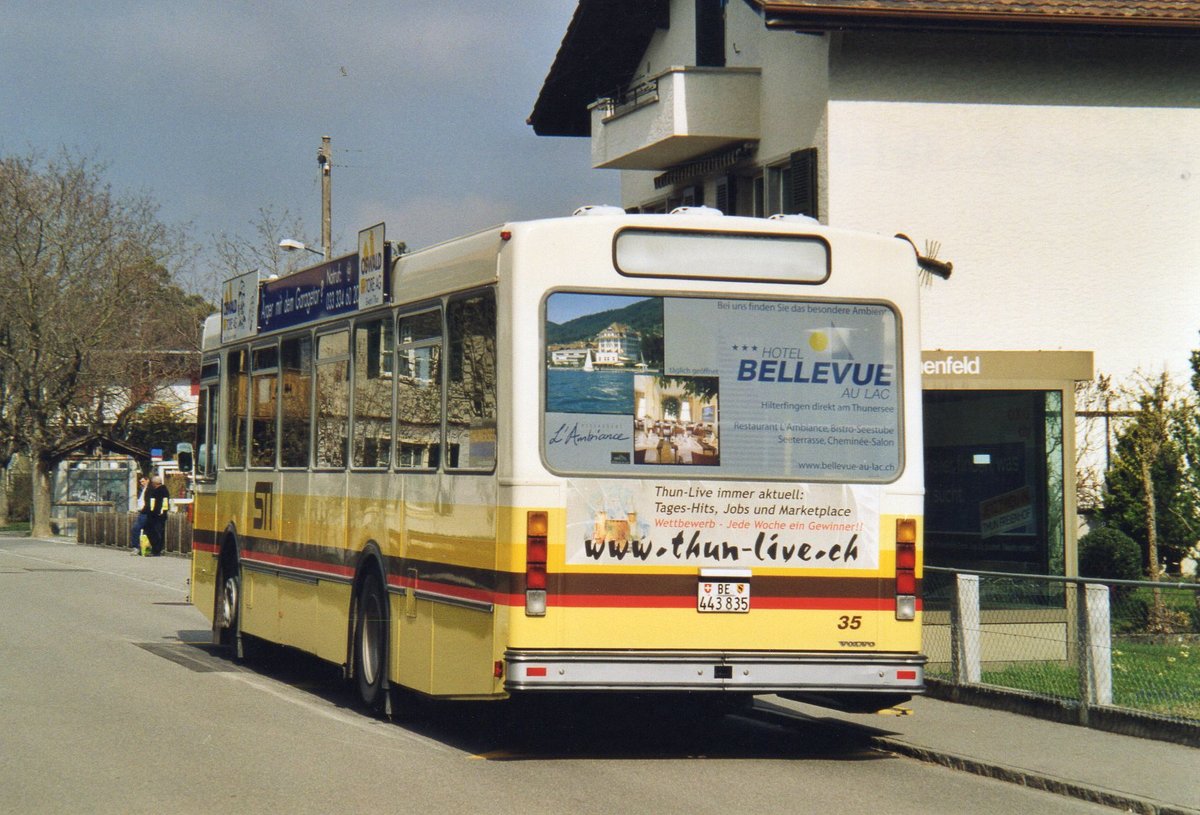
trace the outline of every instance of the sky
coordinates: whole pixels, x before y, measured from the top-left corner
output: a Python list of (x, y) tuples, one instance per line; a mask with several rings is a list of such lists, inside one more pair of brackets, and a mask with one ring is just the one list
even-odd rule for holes
[(518, 0), (509, 4), (476, 0), (397, 0), (340, 4), (271, 0), (109, 0), (105, 3), (5, 0), (0, 55), (0, 155), (53, 154), (62, 147), (108, 166), (104, 176), (117, 192), (148, 196), (159, 204), (163, 222), (189, 226), (203, 263), (216, 235), (254, 238), (253, 222), (262, 208), (302, 218), (309, 243), (319, 248), (321, 212), (317, 153), (323, 135), (332, 137), (332, 229), (336, 255), (355, 249), (358, 230), (385, 221), (388, 237), (417, 248), (508, 221), (570, 214), (580, 204), (619, 204), (618, 172), (591, 169), (588, 138), (536, 137), (526, 122), (574, 11), (575, 0)]

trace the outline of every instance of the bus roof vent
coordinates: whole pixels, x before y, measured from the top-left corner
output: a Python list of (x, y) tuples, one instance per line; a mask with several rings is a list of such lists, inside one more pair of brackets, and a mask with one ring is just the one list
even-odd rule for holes
[(670, 215), (676, 215), (693, 216), (697, 215), (706, 216), (721, 216), (724, 214), (721, 210), (711, 207), (700, 205), (702, 206), (681, 206), (671, 210)]
[(788, 214), (778, 213), (769, 216), (769, 220), (790, 221), (817, 224), (821, 223), (817, 219), (807, 215), (799, 214)]
[(613, 216), (626, 214), (624, 209), (618, 206), (606, 205), (587, 205), (577, 208), (573, 213), (574, 216), (587, 216), (604, 215)]

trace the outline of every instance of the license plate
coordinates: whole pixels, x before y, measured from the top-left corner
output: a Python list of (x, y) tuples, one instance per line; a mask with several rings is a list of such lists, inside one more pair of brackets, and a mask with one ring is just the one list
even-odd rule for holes
[(731, 580), (711, 580), (701, 579), (698, 584), (697, 595), (697, 611), (703, 613), (744, 613), (750, 610), (750, 584), (748, 580), (737, 581)]

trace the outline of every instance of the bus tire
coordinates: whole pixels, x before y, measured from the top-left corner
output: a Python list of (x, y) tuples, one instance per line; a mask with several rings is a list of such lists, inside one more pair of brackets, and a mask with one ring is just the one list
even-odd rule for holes
[(386, 597), (378, 575), (372, 574), (365, 579), (357, 597), (353, 649), (353, 667), (357, 692), (360, 700), (368, 712), (377, 713), (383, 711), (387, 690), (387, 659), (388, 621)]
[(241, 588), (240, 571), (235, 557), (222, 557), (217, 570), (216, 585), (215, 608), (213, 618), (213, 643), (225, 647), (235, 647), (240, 625), (239, 613)]
[(238, 661), (245, 661), (253, 658), (258, 651), (259, 640), (241, 631), (242, 576), (239, 561), (236, 554), (221, 557), (217, 573), (215, 604), (213, 619), (213, 643), (230, 650), (234, 659)]

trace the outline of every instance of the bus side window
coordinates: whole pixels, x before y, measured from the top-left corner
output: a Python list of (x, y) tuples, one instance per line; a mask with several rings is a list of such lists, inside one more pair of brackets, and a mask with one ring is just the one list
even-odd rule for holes
[(496, 312), (494, 292), (490, 290), (451, 302), (448, 309), (449, 373), (447, 404), (447, 468), (490, 471), (495, 465), (497, 440), (496, 343)]
[(394, 349), (392, 335), (393, 324), (390, 318), (381, 318), (355, 325), (354, 360), (354, 418), (352, 426), (353, 467), (388, 467), (391, 454), (392, 414), (392, 362)]
[(397, 467), (407, 469), (437, 469), (441, 460), (442, 320), (440, 308), (419, 313), (401, 316), (398, 321), (396, 355), (397, 403), (396, 411)]
[(316, 372), (316, 466), (320, 468), (345, 468), (347, 455), (349, 388), (349, 331), (343, 330), (318, 337), (318, 350)]
[(246, 465), (246, 427), (249, 397), (248, 362), (248, 349), (242, 348), (228, 352), (226, 368), (227, 372), (225, 395), (226, 400), (225, 413), (227, 420), (227, 442), (225, 450), (225, 467), (239, 469)]
[(206, 480), (209, 474), (207, 457), (208, 445), (208, 417), (210, 410), (209, 404), (211, 391), (209, 385), (202, 385), (198, 395), (197, 418), (196, 447), (199, 454), (195, 462), (195, 475), (198, 480)]
[(200, 384), (197, 418), (195, 476), (197, 480), (210, 480), (216, 478), (216, 468), (215, 447), (220, 390), (219, 385), (220, 368), (218, 357), (210, 357), (202, 360), (200, 374)]
[(281, 396), (281, 418), (280, 467), (308, 467), (311, 441), (312, 350), (312, 338), (307, 335), (284, 338), (280, 345)]
[(254, 349), (252, 353), (251, 402), (250, 466), (255, 467), (275, 467), (276, 455), (278, 400), (278, 348), (274, 345)]

